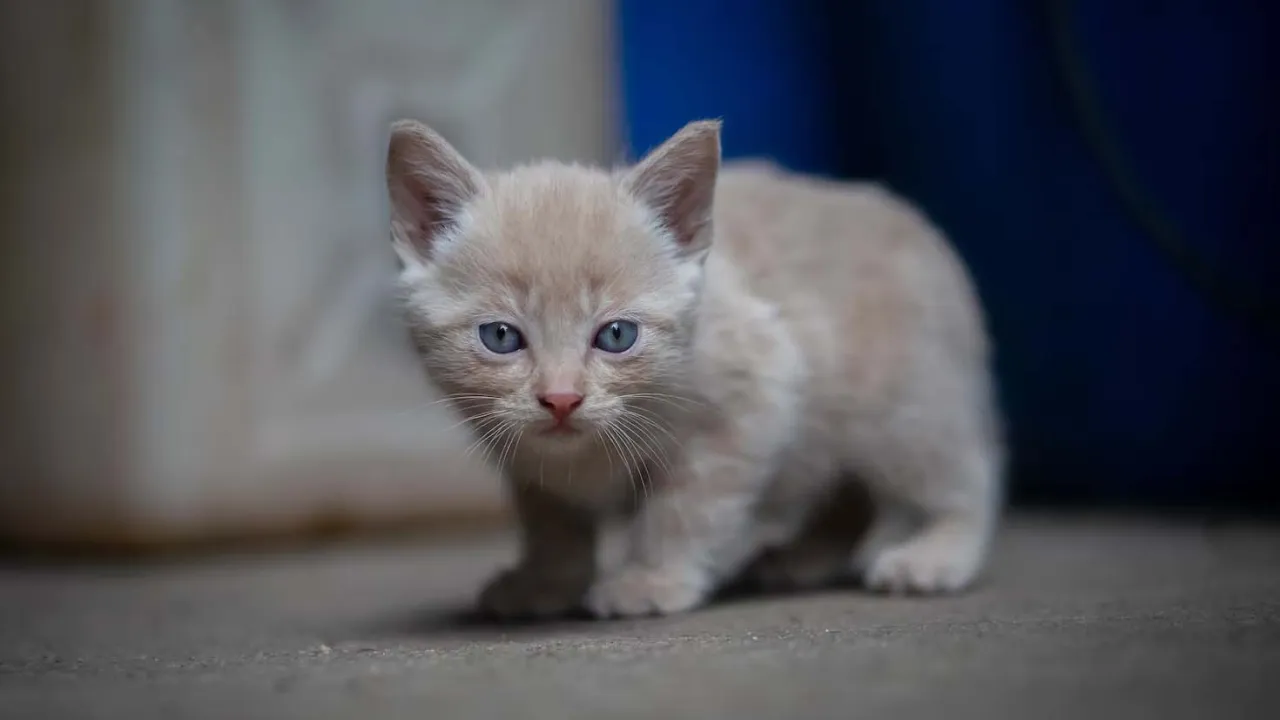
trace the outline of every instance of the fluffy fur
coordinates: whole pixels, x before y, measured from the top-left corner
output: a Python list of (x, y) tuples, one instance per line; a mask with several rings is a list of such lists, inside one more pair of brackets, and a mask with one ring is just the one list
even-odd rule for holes
[[(393, 126), (387, 168), (394, 245), (403, 263), (401, 286), (406, 316), (429, 376), (454, 402), (507, 477), (524, 534), (522, 558), (481, 593), (482, 609), (500, 616), (551, 616), (584, 605), (597, 616), (669, 613), (693, 609), (744, 569), (766, 585), (811, 586), (856, 573), (873, 589), (926, 593), (960, 590), (978, 575), (998, 518), (1003, 456), (990, 379), (989, 350), (978, 301), (962, 264), (936, 229), (909, 205), (878, 186), (808, 180), (762, 165), (720, 169), (718, 121), (692, 122), (634, 167), (613, 172), (550, 162), (485, 175), (468, 163), (443, 138), (419, 123), (405, 120)], [(870, 496), (875, 509), (868, 534), (857, 522), (818, 537), (836, 493), (855, 484)], [(614, 513), (628, 513), (628, 550), (621, 566), (597, 572), (595, 548), (600, 521)], [(602, 326), (619, 318), (639, 325), (638, 341), (623, 354), (594, 349), (591, 341)], [(527, 346), (500, 355), (485, 348), (476, 328), (494, 321), (520, 329)], [(548, 393), (580, 393), (583, 403), (570, 418), (572, 432), (555, 431), (554, 420), (537, 398)]]

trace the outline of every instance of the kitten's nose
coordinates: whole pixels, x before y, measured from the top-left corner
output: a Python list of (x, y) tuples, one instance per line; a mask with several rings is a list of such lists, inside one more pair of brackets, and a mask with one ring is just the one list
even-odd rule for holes
[(548, 393), (537, 397), (539, 404), (546, 409), (558, 422), (562, 422), (572, 414), (583, 402), (583, 395), (576, 393)]

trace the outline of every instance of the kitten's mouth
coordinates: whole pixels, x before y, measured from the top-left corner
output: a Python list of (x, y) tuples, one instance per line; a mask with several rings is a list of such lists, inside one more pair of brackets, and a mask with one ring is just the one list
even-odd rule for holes
[(535, 429), (537, 435), (549, 442), (561, 444), (574, 442), (587, 435), (589, 427), (586, 423), (569, 419), (559, 420), (547, 418)]
[(541, 431), (542, 435), (568, 437), (581, 434), (582, 430), (569, 424), (559, 423), (551, 426)]

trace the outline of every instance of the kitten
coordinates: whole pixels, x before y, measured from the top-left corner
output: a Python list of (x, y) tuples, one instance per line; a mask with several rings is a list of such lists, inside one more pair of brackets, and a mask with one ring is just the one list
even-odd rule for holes
[[(407, 319), (429, 377), (452, 398), (507, 476), (522, 530), (522, 557), (515, 567), (497, 576), (480, 595), (482, 610), (503, 617), (554, 615), (584, 606), (599, 617), (671, 613), (697, 608), (766, 546), (778, 548), (750, 568), (765, 584), (810, 587), (856, 572), (874, 590), (931, 593), (964, 589), (981, 569), (1001, 507), (1002, 446), (981, 309), (963, 265), (937, 230), (908, 205), (880, 187), (806, 179), (757, 165), (720, 169), (719, 122), (692, 122), (633, 167), (615, 172), (550, 162), (484, 175), (428, 127), (402, 120), (392, 128), (387, 167), (393, 244), (403, 266), (400, 284)], [(871, 529), (855, 552), (854, 527), (843, 541), (814, 539), (834, 494), (851, 482), (864, 487), (876, 506)], [(622, 566), (597, 575), (596, 542), (601, 519), (628, 510), (628, 550)]]

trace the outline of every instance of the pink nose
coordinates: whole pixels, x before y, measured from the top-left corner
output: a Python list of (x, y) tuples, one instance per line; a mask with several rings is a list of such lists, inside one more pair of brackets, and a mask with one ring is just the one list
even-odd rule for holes
[(562, 422), (572, 414), (583, 402), (583, 395), (575, 393), (550, 393), (543, 395), (539, 395), (537, 399), (540, 405), (546, 409), (558, 422)]

